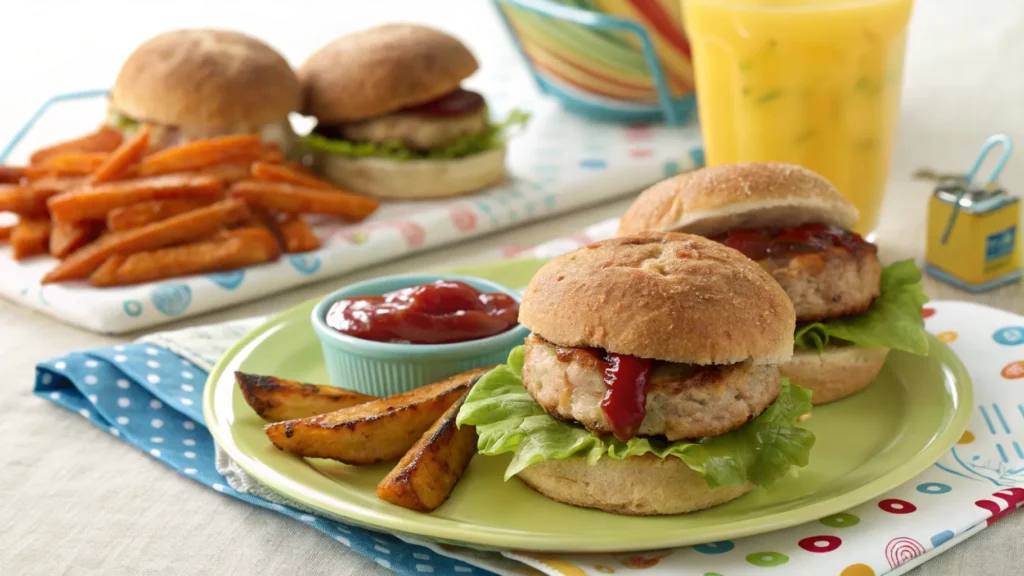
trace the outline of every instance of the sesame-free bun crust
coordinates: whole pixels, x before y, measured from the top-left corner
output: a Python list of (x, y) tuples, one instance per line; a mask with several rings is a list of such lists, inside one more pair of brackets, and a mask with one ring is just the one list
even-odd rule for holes
[(847, 397), (865, 388), (875, 380), (882, 368), (889, 352), (889, 348), (868, 348), (853, 346), (839, 348), (827, 348), (820, 354), (816, 351), (797, 351), (791, 361), (780, 367), (781, 375), (788, 378), (792, 383), (808, 389), (812, 391), (812, 403), (817, 406)]
[(658, 183), (644, 191), (631, 206), (620, 221), (618, 235), (623, 236), (642, 231), (679, 231), (706, 236), (713, 236), (739, 228), (787, 228), (809, 223), (823, 223), (849, 229), (857, 222), (858, 211), (828, 180), (809, 170), (795, 165), (769, 162), (746, 162), (702, 169), (678, 175)]
[(434, 100), (457, 89), (462, 81), (477, 71), (478, 63), (472, 53), (456, 38), (433, 28), (409, 24), (386, 24), (339, 37), (309, 57), (298, 71), (304, 90), (303, 113), (317, 117), (320, 124), (334, 124), (364, 120)]
[(301, 90), (297, 77), (286, 60), (267, 44), (241, 33), (221, 30), (198, 29), (166, 32), (148, 40), (136, 48), (126, 59), (111, 91), (112, 104), (117, 110), (136, 120), (181, 128), (187, 132), (198, 134), (214, 134), (232, 132), (255, 132), (265, 125), (286, 119), (289, 113), (298, 110), (301, 103)]
[(749, 360), (756, 364), (780, 364), (792, 358), (795, 311), (785, 292), (758, 264), (732, 249), (705, 238), (680, 233), (645, 233), (595, 243), (551, 260), (536, 273), (525, 290), (518, 320), (547, 341), (563, 346), (600, 348), (611, 352), (671, 362), (695, 364), (730, 364)]
[(505, 177), (505, 148), (501, 147), (457, 159), (396, 160), (372, 157), (352, 157), (324, 152), (319, 152), (314, 155), (315, 168), (326, 178), (340, 187), (355, 192), (386, 199), (415, 200), (455, 196), (478, 191), (502, 181)]
[(753, 489), (752, 483), (722, 486), (714, 489), (709, 488), (705, 478), (692, 470), (676, 457), (662, 459), (649, 455), (618, 460), (607, 457), (599, 459), (594, 465), (589, 465), (584, 457), (550, 460), (529, 467), (517, 474), (521, 480), (536, 491), (554, 500), (582, 507), (593, 508), (624, 515), (663, 515), (680, 514), (709, 508), (736, 499)]

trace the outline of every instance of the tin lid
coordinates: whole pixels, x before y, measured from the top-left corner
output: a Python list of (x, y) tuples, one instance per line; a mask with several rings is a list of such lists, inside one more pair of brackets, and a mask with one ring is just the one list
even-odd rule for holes
[(933, 194), (941, 201), (948, 204), (956, 204), (959, 197), (959, 206), (962, 211), (969, 213), (985, 213), (1015, 202), (1019, 199), (1011, 195), (1003, 188), (990, 186), (983, 188), (976, 188), (965, 189), (961, 182), (937, 186)]

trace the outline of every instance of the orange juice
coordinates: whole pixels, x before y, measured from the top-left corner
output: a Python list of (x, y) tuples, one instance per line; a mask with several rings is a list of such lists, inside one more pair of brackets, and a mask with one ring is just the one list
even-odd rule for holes
[(684, 25), (692, 46), (697, 88), (698, 108), (708, 166), (743, 161), (780, 161), (802, 165), (827, 177), (861, 211), (856, 231), (867, 235), (877, 224), (888, 172), (898, 111), (907, 25), (914, 0), (683, 0)]

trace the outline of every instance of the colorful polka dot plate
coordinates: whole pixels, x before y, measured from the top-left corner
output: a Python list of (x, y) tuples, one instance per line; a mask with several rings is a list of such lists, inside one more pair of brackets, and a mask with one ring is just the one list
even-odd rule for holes
[[(827, 517), (831, 523), (844, 522), (842, 512), (903, 484), (936, 462), (963, 434), (973, 406), (970, 378), (960, 361), (940, 339), (931, 337), (931, 352), (926, 358), (893, 352), (878, 380), (862, 393), (817, 409), (806, 425), (818, 436), (809, 467), (767, 489), (759, 489), (733, 502), (699, 513), (666, 517), (624, 517), (560, 504), (538, 495), (517, 480), (501, 481), (507, 458), (476, 456), (448, 502), (431, 514), (411, 512), (376, 499), (375, 486), (392, 464), (356, 468), (325, 460), (305, 460), (274, 449), (262, 431), (264, 422), (249, 408), (233, 383), (235, 369), (313, 382), (327, 382), (317, 338), (308, 320), (313, 301), (272, 319), (239, 342), (212, 371), (204, 396), (204, 415), (217, 443), (254, 478), (290, 499), (330, 517), (387, 532), (484, 549), (581, 552), (608, 552), (650, 550), (698, 544), (713, 547), (728, 539), (764, 533)], [(519, 260), (466, 269), (457, 272), (484, 277), (512, 286), (524, 286), (540, 262)], [(836, 543), (826, 538), (804, 543), (813, 550), (827, 549)], [(904, 501), (884, 502), (894, 515), (908, 510)], [(779, 560), (766, 553), (755, 562), (770, 564)]]

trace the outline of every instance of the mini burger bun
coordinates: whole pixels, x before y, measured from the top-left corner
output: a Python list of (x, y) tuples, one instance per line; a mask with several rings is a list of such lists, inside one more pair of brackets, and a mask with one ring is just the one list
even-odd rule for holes
[(517, 474), (521, 480), (536, 491), (554, 500), (577, 506), (597, 509), (617, 514), (642, 516), (680, 514), (709, 508), (735, 499), (750, 491), (754, 486), (750, 483), (727, 485), (712, 489), (708, 487), (706, 479), (674, 456), (663, 459), (648, 455), (617, 460), (605, 456), (591, 466), (584, 457), (550, 460), (529, 467)]
[(781, 365), (792, 357), (795, 325), (794, 307), (780, 285), (760, 266), (737, 251), (702, 237), (676, 233), (646, 233), (597, 242), (549, 261), (533, 277), (523, 295), (518, 320), (542, 338), (557, 345), (582, 348), (589, 347), (651, 359), (690, 364), (728, 364), (749, 361), (755, 364)]
[(797, 351), (791, 361), (780, 367), (781, 375), (788, 378), (792, 383), (812, 391), (812, 403), (817, 406), (847, 397), (867, 387), (877, 377), (885, 362), (889, 352), (889, 348), (869, 348), (849, 346), (840, 348), (826, 348), (822, 354), (815, 350), (807, 351)]
[(392, 160), (386, 158), (368, 157), (348, 157), (343, 155), (320, 152), (314, 154), (314, 163), (320, 173), (341, 188), (354, 192), (385, 199), (418, 200), (453, 196), (475, 192), (499, 182), (505, 178), (505, 146), (456, 159)]
[(329, 125), (370, 119), (433, 100), (457, 90), (464, 79), (475, 73), (479, 65), (472, 53), (456, 38), (433, 28), (409, 24), (386, 24), (339, 37), (309, 57), (298, 72), (304, 91), (303, 113), (317, 118), (320, 124)]
[(270, 46), (254, 38), (237, 32), (211, 29), (190, 29), (167, 32), (149, 39), (135, 49), (124, 62), (111, 91), (112, 106), (119, 112), (135, 120), (182, 128), (187, 133), (214, 135), (224, 133), (257, 132), (264, 126), (287, 119), (288, 114), (299, 109), (301, 102), (301, 89), (296, 75), (286, 60)]
[(768, 228), (788, 228), (810, 223), (823, 223), (850, 229), (858, 220), (858, 210), (828, 180), (809, 170), (795, 165), (771, 162), (745, 162), (702, 169), (678, 175), (658, 183), (644, 191), (631, 206), (620, 221), (618, 235), (623, 236), (642, 231), (679, 231), (706, 236), (713, 236), (735, 229)]

